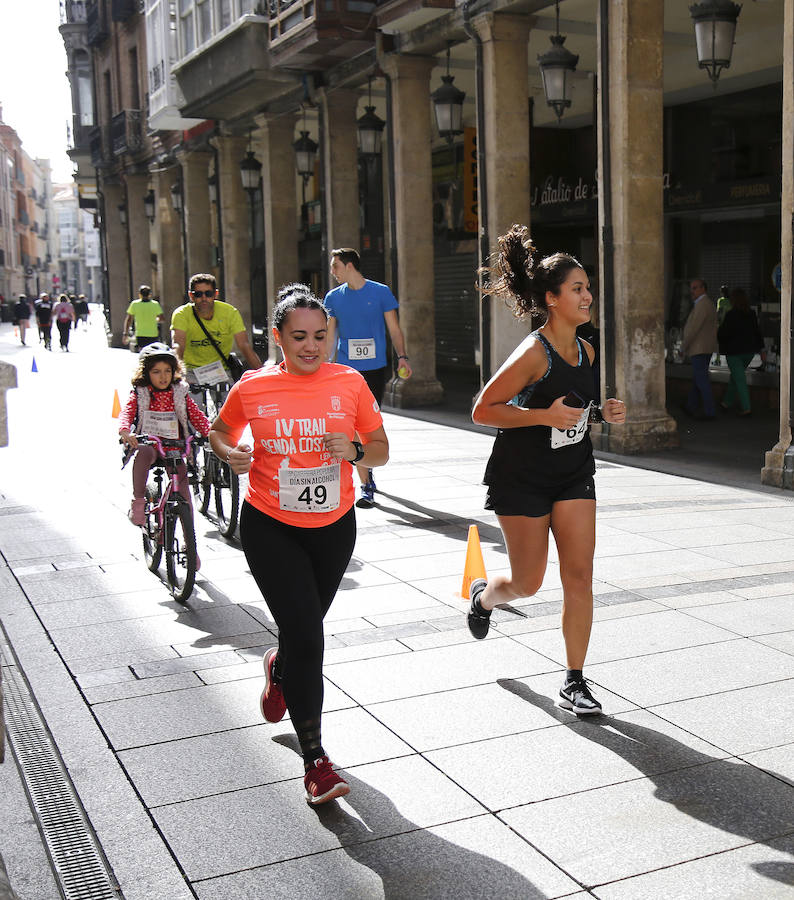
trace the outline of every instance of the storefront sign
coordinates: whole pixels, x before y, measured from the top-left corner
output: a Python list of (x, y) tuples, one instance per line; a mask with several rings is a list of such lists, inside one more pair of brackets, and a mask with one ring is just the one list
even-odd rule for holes
[(686, 185), (678, 185), (665, 193), (665, 206), (667, 210), (740, 206), (748, 206), (767, 203), (776, 203), (780, 201), (781, 177), (769, 177), (737, 182), (731, 182), (698, 186)]

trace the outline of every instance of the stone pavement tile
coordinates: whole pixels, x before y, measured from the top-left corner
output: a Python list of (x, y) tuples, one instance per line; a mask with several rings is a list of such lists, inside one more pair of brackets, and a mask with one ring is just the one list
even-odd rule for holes
[[(163, 694), (119, 700), (98, 705), (93, 710), (114, 749), (119, 750), (194, 736), (260, 724), (262, 720), (259, 704), (262, 684), (257, 678), (221, 684), (205, 686)], [(326, 682), (323, 710), (329, 711), (353, 706), (352, 701), (333, 685)]]
[(418, 900), (540, 900), (565, 896), (572, 900), (589, 896), (576, 890), (579, 886), (493, 816), (482, 816), (376, 840), (367, 840), (367, 811), (356, 809), (351, 813), (353, 794), (335, 809), (318, 814), (321, 821), (336, 832), (358, 831), (362, 840), (337, 850), (283, 862), (193, 884), (201, 900), (260, 900), (265, 897), (281, 900), (315, 900), (318, 896), (375, 900), (407, 898)]
[(738, 586), (730, 592), (739, 597), (746, 599), (764, 599), (770, 597), (786, 595), (790, 594), (794, 595), (794, 580), (788, 580), (773, 584), (762, 584), (754, 586)]
[(601, 900), (691, 900), (696, 897), (706, 900), (747, 900), (753, 898), (768, 900), (790, 900), (792, 892), (794, 861), (794, 838), (788, 837), (761, 844), (755, 844), (719, 853), (625, 880), (594, 888), (593, 895)]
[(708, 557), (733, 565), (746, 565), (770, 562), (781, 562), (794, 560), (794, 539), (789, 538), (762, 542), (725, 544), (721, 542), (719, 546), (712, 546), (708, 548), (700, 548), (699, 552)]
[(263, 674), (262, 658), (263, 654), (259, 654), (257, 659), (246, 663), (241, 656), (238, 664), (201, 670), (197, 676), (203, 684), (217, 684), (257, 677), (262, 678)]
[[(775, 541), (781, 539), (781, 532), (763, 527), (759, 522), (746, 522), (742, 523), (723, 523), (719, 529), (719, 537), (720, 545), (731, 544), (744, 544), (751, 545), (755, 542)], [(654, 536), (656, 540), (670, 546), (685, 549), (694, 549), (714, 546), (714, 530), (699, 527), (687, 527), (668, 531), (654, 531)]]
[(140, 564), (136, 577), (118, 576), (105, 572), (98, 566), (28, 575), (20, 578), (20, 582), (26, 594), (34, 605), (91, 597), (97, 597), (115, 594), (126, 594), (135, 590), (149, 591), (157, 586), (157, 579)]
[(754, 638), (755, 641), (764, 645), (781, 651), (789, 654), (794, 655), (794, 631), (789, 631), (772, 635), (760, 636)]
[[(670, 650), (716, 643), (734, 639), (734, 635), (724, 629), (709, 625), (699, 624), (686, 615), (672, 610), (625, 618), (594, 621), (587, 656), (588, 666), (612, 660), (625, 659), (651, 654), (663, 653)], [(540, 653), (565, 665), (565, 648), (558, 635), (545, 631), (518, 636), (516, 639)]]
[[(257, 726), (178, 740), (120, 752), (119, 758), (147, 806), (153, 807), (290, 780), (293, 784), (304, 768), (298, 745), (289, 717), (272, 725), (261, 721)], [(361, 708), (352, 708), (323, 715), (323, 745), (334, 763), (341, 768), (376, 762), (413, 754), (412, 749)]]
[(408, 584), (394, 582), (390, 584), (338, 591), (325, 620), (365, 617), (375, 624), (378, 617), (403, 611), (409, 612), (429, 606), (433, 603), (426, 594)]
[(763, 769), (772, 775), (794, 786), (794, 745), (788, 744), (782, 746), (746, 754), (742, 754), (742, 758), (752, 765)]
[(499, 678), (518, 678), (556, 669), (555, 664), (506, 637), (470, 644), (427, 650), (399, 656), (325, 666), (325, 676), (362, 705), (492, 682)]
[(99, 672), (118, 667), (128, 667), (134, 663), (155, 660), (172, 659), (178, 657), (176, 652), (171, 646), (163, 647), (144, 648), (133, 650), (123, 650), (108, 654), (102, 654), (98, 656), (81, 658), (69, 661), (68, 666), (71, 672), (76, 675)]
[[(569, 724), (572, 720), (571, 714), (554, 706), (563, 677), (561, 670), (553, 673), (517, 679), (501, 679), (497, 682), (404, 699), (368, 705), (368, 711), (419, 752), (423, 752), (551, 727), (559, 723)], [(636, 708), (632, 704), (602, 689), (595, 689), (610, 715)]]
[(620, 532), (616, 530), (614, 534), (604, 534), (599, 526), (597, 533), (594, 558), (614, 557), (631, 554), (665, 552), (670, 547), (656, 537), (650, 537), (629, 532)]
[[(716, 604), (728, 603), (739, 599), (739, 591), (716, 590), (718, 591), (707, 591), (700, 593), (685, 593), (678, 596), (670, 596), (658, 597), (655, 602), (671, 609), (686, 609), (692, 607), (706, 606)], [(641, 589), (637, 592), (642, 593)]]
[(84, 691), (91, 688), (105, 685), (121, 683), (127, 681), (135, 681), (136, 679), (132, 669), (128, 666), (119, 666), (76, 675), (76, 680), (80, 688)]
[(373, 586), (393, 584), (396, 580), (381, 564), (373, 565), (352, 559), (340, 584), (339, 590), (342, 591)]
[[(401, 637), (401, 643), (412, 650), (417, 651), (470, 643), (475, 641), (461, 617), (455, 617), (455, 627), (442, 631), (435, 631), (420, 635)], [(487, 639), (492, 640), (499, 637), (499, 632), (492, 628)], [(433, 625), (438, 626), (440, 622), (436, 621)]]
[(305, 803), (302, 778), (153, 809), (154, 818), (190, 880), (203, 879), (274, 862), (333, 848), (482, 814), (484, 808), (419, 756), (410, 756), (351, 768), (342, 772), (352, 788), (350, 797), (319, 812)]
[[(541, 727), (527, 733), (514, 734), (427, 753), (426, 757), (454, 781), (478, 799), (491, 811), (532, 803), (631, 780), (647, 775), (652, 776), (712, 761), (721, 754), (705, 742), (644, 710), (637, 710), (614, 716), (577, 720), (570, 714), (564, 727)], [(547, 722), (555, 722), (549, 715), (560, 714), (551, 698), (542, 697), (535, 711), (544, 711)], [(533, 760), (534, 764), (520, 767), (520, 779), (513, 765), (482, 765), (483, 760)]]
[(211, 581), (205, 578), (200, 570), (196, 584), (196, 593), (200, 596), (208, 596), (215, 601), (219, 600), (238, 604), (258, 602), (262, 602), (262, 595), (251, 575), (236, 578), (212, 579)]
[[(462, 545), (459, 553), (455, 554), (449, 553), (434, 554), (408, 559), (399, 559), (383, 560), (378, 563), (379, 568), (388, 573), (395, 579), (411, 583), (415, 581), (443, 575), (462, 578), (465, 561), (465, 545)], [(492, 568), (486, 559), (486, 571)]]
[(395, 639), (379, 642), (372, 642), (355, 646), (342, 646), (329, 649), (327, 643), (324, 655), (324, 665), (368, 659), (406, 653), (411, 652), (405, 641), (412, 639), (403, 638), (399, 641)]
[[(713, 559), (703, 555), (703, 551), (677, 550), (665, 550), (653, 553), (639, 553), (634, 555), (596, 559), (594, 565), (594, 576), (600, 580), (628, 587), (625, 582), (633, 577), (646, 578), (653, 575), (685, 574), (689, 576), (697, 570), (713, 569), (714, 565)], [(726, 560), (726, 568), (740, 564), (735, 561)]]
[(202, 682), (194, 672), (184, 672), (177, 674), (164, 676), (157, 678), (148, 678), (144, 680), (135, 680), (101, 685), (84, 689), (83, 693), (87, 703), (93, 705), (133, 697), (146, 696), (161, 693), (181, 690), (200, 686)]
[(354, 553), (354, 557), (373, 563), (389, 559), (410, 558), (444, 552), (460, 552), (462, 543), (465, 553), (465, 540), (464, 533), (461, 529), (455, 536), (433, 534), (408, 537), (396, 537), (384, 540), (383, 536), (357, 541)]
[(787, 680), (723, 692), (718, 694), (654, 707), (654, 712), (682, 728), (694, 732), (732, 755), (739, 755), (784, 744), (794, 744), (794, 718), (790, 715), (794, 701), (794, 677)]
[(794, 628), (794, 593), (782, 596), (762, 599), (744, 600), (689, 611), (690, 616), (730, 630), (735, 633), (747, 636), (760, 635), (790, 631)]
[[(440, 621), (451, 617), (452, 611), (447, 604), (438, 601), (432, 606), (426, 605), (421, 608), (400, 610), (393, 612), (374, 615), (366, 615), (366, 620), (377, 627), (383, 627), (415, 621), (431, 622), (435, 624)], [(423, 595), (425, 605), (433, 602), (427, 595)], [(466, 608), (464, 605), (465, 601), (461, 600), (460, 609), (462, 614)]]
[(51, 629), (51, 637), (66, 661), (125, 648), (133, 649), (189, 643), (196, 647), (201, 647), (203, 653), (208, 647), (229, 646), (229, 636), (261, 632), (261, 625), (240, 607), (230, 606), (198, 613), (186, 612), (176, 618), (164, 616), (79, 627)]
[(697, 697), (787, 678), (791, 676), (791, 658), (785, 654), (745, 638), (692, 648), (687, 648), (620, 661), (601, 663), (588, 666), (587, 673), (593, 680), (616, 693), (645, 707)]
[[(516, 637), (520, 642), (525, 643), (518, 635), (554, 629), (559, 629), (561, 604), (556, 609), (551, 615), (541, 615), (509, 620), (497, 624), (496, 630), (501, 633)], [(594, 605), (593, 622), (599, 622), (643, 616), (662, 611), (666, 608), (653, 601), (642, 600), (637, 602), (631, 602), (609, 606)], [(521, 607), (522, 611), (527, 611), (527, 607)]]
[(135, 677), (139, 679), (145, 679), (179, 673), (199, 671), (203, 669), (224, 666), (229, 666), (243, 663), (242, 658), (232, 650), (225, 650), (213, 653), (194, 654), (189, 656), (156, 661), (136, 663), (130, 667)]
[(338, 637), (346, 646), (357, 646), (370, 643), (397, 639), (414, 635), (432, 633), (436, 632), (432, 624), (420, 621), (403, 624), (393, 625), (347, 632)]
[[(734, 760), (720, 760), (706, 764), (519, 807), (499, 814), (501, 818), (583, 885), (598, 885), (738, 847), (751, 842), (766, 842), (794, 830), (794, 790), (756, 769)], [(571, 840), (572, 822), (576, 825), (576, 841)]]
[(46, 629), (54, 629), (84, 626), (157, 616), (174, 616), (184, 612), (184, 608), (174, 601), (164, 586), (158, 589), (122, 594), (116, 594), (49, 603), (40, 605), (37, 611)]
[[(278, 641), (273, 631), (267, 630), (257, 630), (245, 633), (222, 636), (215, 634), (210, 634), (185, 644), (174, 644), (174, 648), (182, 656), (203, 655), (208, 650), (219, 651), (246, 651), (250, 649), (259, 651), (259, 648), (271, 646)], [(246, 606), (246, 611), (250, 611), (250, 607)]]
[(52, 562), (47, 562), (43, 563), (38, 563), (27, 565), (14, 565), (13, 572), (18, 578), (22, 578), (26, 576), (50, 573), (55, 572), (55, 567)]

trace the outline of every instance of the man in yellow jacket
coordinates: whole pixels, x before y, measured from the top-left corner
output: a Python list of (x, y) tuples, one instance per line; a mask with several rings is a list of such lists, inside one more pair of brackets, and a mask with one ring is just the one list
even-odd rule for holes
[(690, 284), (690, 293), (694, 304), (684, 325), (683, 338), (683, 352), (685, 357), (690, 357), (693, 373), (693, 384), (683, 408), (685, 413), (697, 419), (715, 419), (716, 411), (709, 376), (709, 364), (711, 357), (718, 349), (717, 331), (718, 327), (718, 317), (715, 305), (708, 295), (706, 282), (701, 278), (694, 278)]

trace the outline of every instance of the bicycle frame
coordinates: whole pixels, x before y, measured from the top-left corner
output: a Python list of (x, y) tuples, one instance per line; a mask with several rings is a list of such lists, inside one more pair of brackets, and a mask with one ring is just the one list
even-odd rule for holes
[[(180, 489), (182, 485), (180, 476), (177, 469), (176, 460), (181, 459), (184, 463), (190, 452), (193, 441), (192, 435), (188, 435), (185, 441), (179, 441), (179, 445), (184, 443), (184, 453), (175, 447), (166, 449), (161, 439), (155, 435), (138, 435), (138, 442), (153, 445), (157, 449), (159, 456), (163, 458), (163, 463), (156, 462), (153, 468), (164, 470), (168, 477), (168, 481), (163, 490), (161, 498), (156, 510), (157, 523), (159, 531), (158, 542), (162, 544), (164, 531), (164, 520), (166, 506), (171, 497), (175, 494), (181, 495)], [(163, 476), (155, 471), (155, 480), (160, 484)]]

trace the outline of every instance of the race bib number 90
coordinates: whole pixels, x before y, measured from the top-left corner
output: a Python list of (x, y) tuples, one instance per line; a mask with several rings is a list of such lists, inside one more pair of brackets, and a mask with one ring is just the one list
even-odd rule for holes
[(366, 360), (375, 359), (376, 355), (375, 341), (372, 337), (367, 339), (348, 339), (348, 358), (351, 360)]
[(557, 449), (576, 444), (582, 441), (587, 430), (590, 405), (589, 403), (583, 410), (576, 425), (566, 430), (551, 427), (551, 449)]
[(315, 513), (328, 512), (338, 509), (340, 502), (340, 463), (313, 468), (299, 469), (279, 468), (279, 509), (301, 513), (313, 512)]

